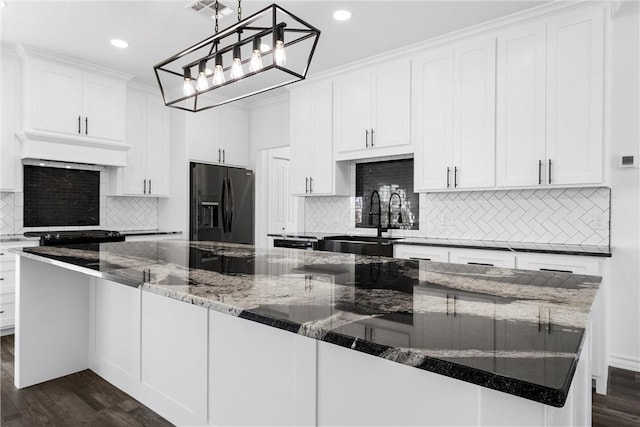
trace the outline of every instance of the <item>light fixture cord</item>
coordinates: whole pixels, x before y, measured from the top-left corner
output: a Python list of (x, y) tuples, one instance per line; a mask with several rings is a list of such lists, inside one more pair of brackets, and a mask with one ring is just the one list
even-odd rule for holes
[(238, 22), (241, 21), (242, 9), (241, 0), (238, 0), (238, 15), (237, 13)]

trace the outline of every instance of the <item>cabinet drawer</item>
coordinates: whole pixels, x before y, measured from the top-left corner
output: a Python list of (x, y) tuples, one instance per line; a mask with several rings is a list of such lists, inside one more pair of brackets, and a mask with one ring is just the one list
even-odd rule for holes
[(406, 259), (423, 260), (437, 262), (449, 262), (449, 252), (447, 248), (429, 246), (409, 245), (394, 245), (394, 257), (397, 258)]
[(492, 251), (488, 250), (460, 249), (450, 250), (450, 262), (452, 263), (476, 265), (482, 265), (499, 267), (504, 268), (515, 268), (516, 259), (514, 254), (510, 252)]
[(13, 294), (0, 295), (0, 328), (2, 329), (14, 326), (15, 322), (15, 294), (11, 293)]
[(4, 295), (9, 293), (13, 294), (15, 291), (15, 271), (11, 270), (12, 271), (0, 271), (0, 294)]
[(4, 248), (0, 248), (0, 259), (1, 267), (4, 268), (4, 263), (13, 263), (15, 260), (15, 254), (11, 252), (9, 252), (9, 248), (3, 247)]

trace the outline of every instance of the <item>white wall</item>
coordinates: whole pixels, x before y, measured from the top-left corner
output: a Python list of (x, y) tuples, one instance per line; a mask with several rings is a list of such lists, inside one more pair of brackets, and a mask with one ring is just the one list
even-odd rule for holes
[(609, 308), (610, 316), (610, 365), (640, 371), (640, 232), (639, 228), (640, 208), (640, 169), (632, 168), (620, 168), (616, 166), (618, 156), (622, 154), (633, 154), (637, 156), (640, 151), (639, 106), (639, 65), (640, 61), (639, 30), (639, 15), (637, 9), (629, 11), (628, 6), (623, 6), (613, 18), (612, 24), (610, 90), (611, 96), (610, 103), (610, 175), (612, 194), (611, 221), (611, 243), (613, 250), (613, 256), (611, 260), (611, 271)]
[[(256, 170), (256, 165), (259, 160), (259, 152), (265, 149), (289, 146), (289, 98), (288, 93), (269, 100), (261, 101), (253, 105), (250, 113), (249, 152), (249, 169)], [(261, 179), (257, 175), (255, 179)]]

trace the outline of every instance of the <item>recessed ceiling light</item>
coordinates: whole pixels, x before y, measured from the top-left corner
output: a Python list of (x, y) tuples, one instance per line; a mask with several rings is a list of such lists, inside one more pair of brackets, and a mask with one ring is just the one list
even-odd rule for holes
[(5, 0), (0, 0), (0, 7), (3, 8), (7, 5), (6, 4)]
[(333, 13), (333, 17), (335, 20), (342, 21), (346, 21), (350, 19), (352, 15), (350, 11), (346, 10), (338, 10)]
[(115, 47), (120, 48), (125, 48), (129, 47), (129, 43), (123, 40), (117, 39), (113, 39), (109, 42)]

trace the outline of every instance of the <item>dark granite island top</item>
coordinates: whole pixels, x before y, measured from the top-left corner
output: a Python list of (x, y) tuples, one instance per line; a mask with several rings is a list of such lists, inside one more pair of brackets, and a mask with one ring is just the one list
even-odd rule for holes
[(252, 246), (171, 240), (167, 241), (106, 243), (69, 246), (24, 248), (17, 252), (22, 256), (52, 263), (145, 290), (386, 359), (557, 407), (564, 405), (584, 342), (590, 309), (599, 287), (601, 277), (419, 261), (289, 249), (256, 249)]

